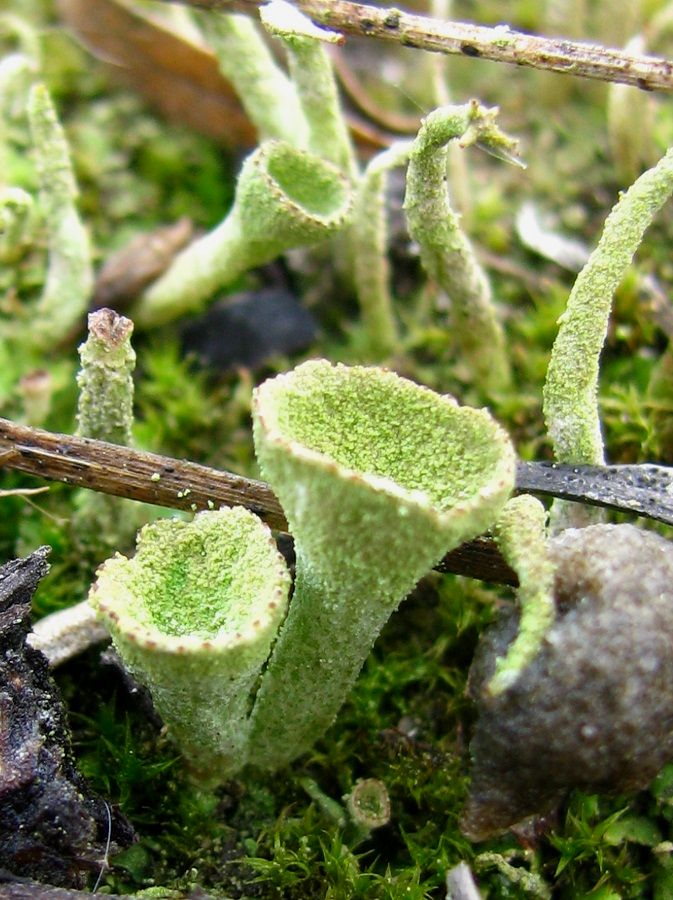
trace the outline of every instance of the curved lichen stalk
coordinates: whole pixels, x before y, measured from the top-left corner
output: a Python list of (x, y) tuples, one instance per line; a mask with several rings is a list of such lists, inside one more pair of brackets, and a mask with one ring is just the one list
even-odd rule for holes
[(498, 129), (495, 123), (496, 109), (488, 110), (473, 101), (465, 105), (442, 107), (426, 117), (411, 148), (404, 205), (410, 236), (419, 243), (423, 266), (450, 299), (456, 340), (462, 354), (474, 373), (475, 382), (489, 395), (501, 390), (510, 382), (510, 368), (506, 352), (504, 332), (493, 303), (489, 282), (460, 226), (459, 218), (451, 207), (446, 186), (447, 144), (457, 138), (462, 146), (477, 144), (495, 155), (512, 160), (515, 143)]
[(294, 538), (297, 558), (295, 588), (290, 610), (276, 643), (253, 708), (249, 762), (275, 769), (309, 749), (331, 724), (387, 619), (417, 582), (450, 549), (491, 527), (513, 487), (514, 451), (507, 437), (486, 411), (459, 407), (452, 397), (439, 395), (383, 369), (343, 366), (315, 360), (264, 383), (254, 392), (253, 413), (255, 446), (261, 468), (282, 503)]
[(352, 237), (355, 283), (369, 352), (377, 361), (397, 351), (399, 341), (390, 288), (390, 266), (387, 253), (387, 213), (385, 207), (385, 195), (388, 171), (407, 162), (411, 146), (411, 141), (398, 141), (374, 157), (368, 164), (356, 187), (352, 229)]
[(196, 777), (203, 782), (219, 782), (242, 767), (246, 761), (248, 722), (251, 694), (287, 606), (290, 576), (267, 527), (249, 511), (239, 507), (197, 514), (192, 523), (162, 519), (141, 530), (135, 556), (130, 560), (118, 554), (101, 567), (89, 598), (110, 629), (114, 643), (131, 672), (150, 689), (156, 707)]
[(517, 598), (520, 613), (518, 633), (504, 655), (497, 660), (494, 675), (489, 685), (491, 695), (498, 695), (513, 685), (521, 673), (533, 660), (539, 652), (544, 638), (553, 624), (555, 616), (555, 607), (553, 595), (554, 579), (554, 568), (547, 550), (546, 525), (547, 514), (541, 503), (534, 497), (524, 494), (508, 500), (493, 530), (494, 536), (504, 559), (517, 573), (519, 583)]
[(559, 320), (560, 328), (553, 346), (544, 389), (544, 415), (557, 462), (600, 465), (605, 462), (597, 398), (600, 354), (606, 337), (613, 296), (628, 268), (647, 228), (657, 212), (673, 192), (673, 148), (655, 166), (640, 176), (623, 195), (607, 217), (599, 243), (575, 281), (565, 310)]
[(285, 0), (272, 0), (260, 8), (260, 18), (268, 32), (282, 40), (287, 48), (290, 72), (308, 128), (308, 149), (318, 156), (331, 162), (351, 178), (357, 178), (357, 163), (346, 120), (341, 109), (333, 68), (323, 44), (337, 44), (343, 42), (343, 35), (317, 26), (299, 10)]
[(250, 120), (256, 127), (259, 140), (280, 139), (305, 150), (308, 146), (308, 128), (295, 86), (274, 59), (257, 24), (246, 15), (208, 11), (192, 11), (217, 59), (222, 73), (233, 85)]

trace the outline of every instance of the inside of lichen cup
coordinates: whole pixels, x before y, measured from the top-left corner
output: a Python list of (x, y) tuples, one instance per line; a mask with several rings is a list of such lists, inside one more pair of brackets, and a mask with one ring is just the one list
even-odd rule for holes
[(423, 490), (442, 509), (472, 496), (496, 474), (503, 452), (501, 432), (484, 411), (456, 406), (452, 401), (393, 374), (371, 369), (338, 367), (310, 363), (293, 372), (290, 384), (279, 388), (275, 397), (273, 418), (281, 436), (326, 456), (345, 467), (366, 474), (390, 478), (405, 490)]
[[(164, 520), (153, 524), (140, 539), (136, 556), (126, 563), (122, 579), (134, 605), (133, 614), (136, 622), (163, 635), (174, 637), (190, 636), (211, 640), (227, 635), (235, 636), (249, 630), (254, 622), (267, 618), (270, 603), (274, 603), (279, 577), (280, 559), (268, 539), (237, 523), (227, 541), (223, 523), (215, 519), (209, 528), (196, 528), (193, 524)], [(171, 540), (162, 540), (169, 528)]]
[(319, 217), (332, 216), (336, 210), (340, 210), (346, 201), (346, 186), (335, 170), (318, 159), (299, 152), (281, 143), (274, 145), (267, 162), (268, 172), (289, 199), (305, 209), (307, 213)]

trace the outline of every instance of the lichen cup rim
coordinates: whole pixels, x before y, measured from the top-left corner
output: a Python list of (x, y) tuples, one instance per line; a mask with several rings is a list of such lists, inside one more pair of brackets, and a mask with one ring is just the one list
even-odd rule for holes
[[(506, 431), (495, 421), (487, 410), (460, 405), (450, 394), (439, 394), (428, 387), (406, 378), (387, 368), (378, 366), (351, 366), (340, 363), (335, 364), (323, 359), (313, 359), (303, 363), (294, 369), (267, 380), (255, 389), (252, 402), (253, 416), (263, 431), (266, 442), (286, 451), (296, 458), (347, 480), (365, 485), (375, 492), (388, 495), (423, 512), (441, 525), (463, 515), (467, 515), (493, 497), (501, 494), (508, 484), (513, 486), (515, 466), (515, 452)], [(354, 372), (372, 371), (389, 380), (401, 384), (404, 390), (414, 390), (444, 403), (464, 416), (471, 416), (491, 428), (494, 440), (500, 444), (500, 455), (488, 480), (466, 498), (457, 501), (444, 510), (426, 490), (406, 488), (393, 478), (356, 470), (336, 460), (324, 452), (312, 449), (294, 438), (285, 436), (282, 429), (274, 419), (276, 411), (272, 405), (268, 415), (263, 410), (267, 396), (282, 390), (296, 378), (297, 374), (310, 368), (316, 369), (343, 370), (345, 375)]]
[[(348, 179), (334, 164), (304, 149), (293, 146), (282, 140), (273, 138), (265, 141), (247, 157), (241, 170), (237, 192), (243, 200), (248, 186), (246, 182), (256, 174), (265, 182), (270, 197), (281, 198), (283, 203), (292, 210), (297, 220), (319, 222), (327, 228), (335, 226), (344, 221), (350, 211), (352, 204)], [(320, 210), (314, 204), (308, 205), (305, 199), (297, 195), (296, 186), (290, 177), (278, 177), (284, 174), (278, 164), (288, 159), (295, 165), (305, 165), (306, 173), (315, 176), (319, 167), (325, 183), (325, 190), (329, 189), (332, 195), (332, 204), (326, 204), (327, 194), (323, 197)]]
[[(131, 566), (136, 558), (117, 553), (98, 568), (96, 579), (90, 589), (90, 601), (101, 617), (110, 620), (115, 631), (123, 634), (123, 639), (146, 649), (185, 658), (193, 654), (210, 653), (214, 656), (236, 649), (240, 652), (257, 641), (262, 630), (270, 628), (276, 629), (286, 610), (290, 577), (268, 526), (246, 510), (240, 510), (255, 519), (267, 539), (269, 547), (269, 592), (263, 594), (263, 602), (256, 601), (252, 615), (256, 617), (244, 627), (228, 632), (223, 626), (211, 637), (191, 635), (171, 635), (156, 625), (151, 626), (139, 622), (131, 611), (138, 606), (133, 592), (127, 584), (121, 583), (118, 575), (114, 570), (122, 561)], [(199, 512), (192, 522), (181, 522), (189, 527), (202, 515), (208, 515), (216, 511)], [(235, 508), (225, 508), (216, 512), (234, 513)], [(263, 621), (265, 613), (267, 621)]]

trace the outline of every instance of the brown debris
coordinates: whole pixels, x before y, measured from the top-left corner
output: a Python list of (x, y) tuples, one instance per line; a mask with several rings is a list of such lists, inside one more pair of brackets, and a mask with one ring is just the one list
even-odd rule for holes
[(106, 63), (112, 64), (112, 70), (120, 80), (137, 91), (165, 116), (173, 121), (234, 147), (249, 147), (255, 144), (255, 130), (246, 116), (231, 86), (221, 74), (215, 56), (207, 50), (189, 42), (116, 0), (57, 0), (58, 11), (67, 26), (84, 46)]
[(30, 627), (30, 610), (32, 597), (39, 582), (48, 570), (48, 547), (42, 547), (26, 558), (10, 561), (0, 568), (0, 867), (18, 876), (67, 887), (82, 887), (86, 873), (99, 871), (105, 861), (107, 849), (113, 852), (132, 843), (133, 831), (124, 817), (101, 798), (93, 794), (75, 766), (63, 706), (43, 655), (25, 643)]
[(129, 306), (149, 284), (163, 274), (173, 260), (176, 254), (188, 244), (194, 235), (194, 229), (191, 221), (184, 216), (173, 224), (157, 228), (149, 232), (137, 235), (127, 245), (111, 255), (106, 261), (96, 278), (92, 307), (96, 309), (110, 307), (118, 312)]

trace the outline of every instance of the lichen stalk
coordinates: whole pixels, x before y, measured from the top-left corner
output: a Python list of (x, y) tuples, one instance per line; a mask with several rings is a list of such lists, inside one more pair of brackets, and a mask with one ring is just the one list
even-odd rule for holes
[(555, 608), (553, 595), (554, 581), (554, 568), (547, 551), (546, 525), (547, 513), (541, 503), (532, 496), (524, 494), (508, 500), (493, 531), (498, 546), (507, 563), (516, 571), (519, 581), (517, 600), (520, 611), (519, 629), (516, 637), (507, 650), (506, 654), (497, 660), (495, 673), (489, 685), (490, 694), (497, 695), (511, 687), (522, 672), (536, 656), (544, 638), (554, 622)]
[(222, 73), (233, 85), (248, 116), (257, 129), (259, 140), (281, 139), (305, 150), (308, 145), (308, 128), (295, 87), (282, 69), (277, 65), (256, 24), (248, 17), (242, 15), (195, 11), (194, 15), (217, 59)]
[(350, 212), (351, 200), (347, 182), (338, 170), (327, 162), (280, 141), (267, 141), (246, 159), (238, 179), (234, 204), (226, 219), (211, 232), (191, 244), (177, 256), (165, 274), (147, 290), (133, 308), (131, 314), (137, 326), (145, 328), (166, 323), (184, 314), (199, 311), (217, 290), (225, 286), (247, 269), (269, 262), (288, 249), (316, 243), (339, 230)]
[(68, 337), (77, 326), (88, 306), (93, 286), (93, 274), (88, 236), (77, 211), (76, 202), (78, 192), (72, 168), (67, 140), (46, 87), (41, 83), (31, 89), (28, 102), (28, 114), (39, 179), (39, 210), (43, 216), (46, 228), (48, 248), (48, 271), (42, 294), (36, 306), (28, 337), (32, 345), (39, 349), (51, 347)]
[(387, 173), (390, 168), (404, 164), (408, 158), (411, 142), (399, 141), (373, 158), (365, 169), (356, 189), (352, 229), (355, 283), (370, 354), (375, 361), (391, 355), (397, 350), (399, 342), (398, 330), (394, 314), (390, 286), (390, 267), (387, 254), (387, 217), (385, 205)]
[(131, 320), (108, 309), (102, 309), (88, 315), (88, 338), (79, 348), (81, 367), (76, 379), (79, 388), (76, 435), (128, 446), (132, 445), (133, 407), (134, 390), (132, 374), (135, 367), (136, 355), (131, 345), (133, 324)]
[[(81, 366), (77, 376), (78, 396), (76, 436), (91, 438), (125, 446), (132, 446), (134, 385), (132, 375), (137, 357), (130, 343), (134, 325), (131, 320), (108, 309), (102, 309), (88, 315), (88, 338), (79, 348)], [(135, 502), (95, 492), (84, 490), (77, 495), (72, 523), (81, 560), (86, 565), (97, 565), (113, 550), (129, 545), (139, 525), (140, 506)]]
[(496, 154), (510, 159), (515, 144), (495, 126), (495, 110), (488, 110), (473, 101), (466, 105), (442, 107), (425, 118), (410, 153), (404, 206), (410, 235), (419, 245), (424, 269), (450, 298), (456, 341), (461, 353), (473, 371), (476, 384), (490, 396), (510, 384), (511, 376), (503, 329), (494, 306), (488, 279), (477, 260), (472, 246), (460, 227), (459, 216), (452, 210), (446, 186), (447, 143), (458, 138), (464, 147), (475, 142)]
[(621, 197), (607, 217), (599, 243), (575, 281), (565, 310), (559, 320), (559, 331), (553, 346), (543, 393), (543, 411), (558, 462), (601, 465), (605, 460), (597, 398), (600, 356), (607, 332), (613, 296), (629, 266), (646, 230), (656, 213), (670, 196), (673, 189), (673, 150), (669, 150), (657, 165), (645, 172)]
[(306, 16), (285, 0), (273, 0), (260, 9), (260, 18), (267, 31), (282, 40), (287, 49), (290, 74), (309, 130), (308, 149), (318, 156), (331, 162), (351, 178), (356, 179), (358, 172), (358, 167), (347, 124), (341, 108), (333, 67), (323, 44), (343, 43), (343, 35), (317, 26)]

